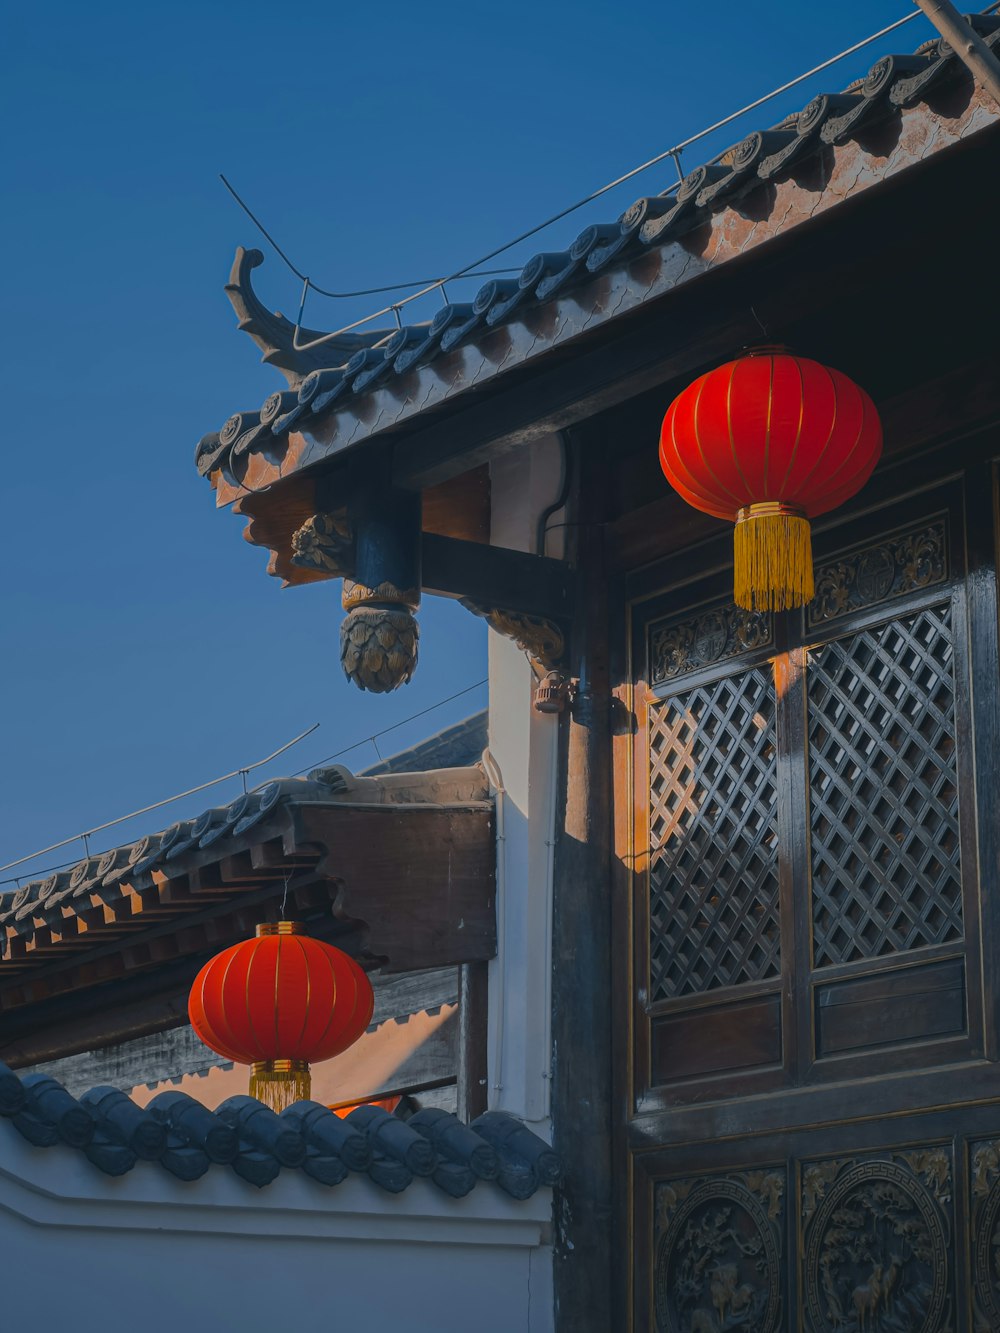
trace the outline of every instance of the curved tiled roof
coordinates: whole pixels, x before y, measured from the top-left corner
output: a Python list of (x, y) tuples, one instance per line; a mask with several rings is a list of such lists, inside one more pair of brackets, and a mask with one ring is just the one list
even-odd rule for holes
[(257, 1188), (269, 1184), (283, 1171), (301, 1171), (324, 1186), (336, 1186), (351, 1173), (363, 1174), (385, 1191), (399, 1194), (418, 1177), (426, 1178), (445, 1194), (459, 1199), (485, 1181), (515, 1199), (525, 1199), (561, 1178), (560, 1162), (552, 1149), (512, 1115), (489, 1111), (467, 1126), (444, 1110), (424, 1109), (404, 1121), (375, 1106), (359, 1106), (344, 1120), (319, 1103), (303, 1100), (277, 1114), (251, 1096), (231, 1097), (213, 1112), (183, 1092), (162, 1092), (144, 1109), (116, 1088), (98, 1086), (75, 1100), (58, 1081), (40, 1073), (20, 1078), (0, 1061), (0, 1113), (23, 1138), (39, 1148), (62, 1143), (83, 1153), (98, 1169), (111, 1176), (122, 1176), (144, 1159), (179, 1179), (193, 1182), (214, 1167), (227, 1168)]
[[(222, 844), (219, 850), (226, 850), (282, 808), (303, 801), (336, 802), (357, 780), (339, 766), (311, 773), (308, 778), (282, 779), (268, 782), (223, 806), (210, 808), (194, 818), (179, 821), (162, 831), (144, 836), (137, 841), (82, 860), (43, 879), (33, 880), (0, 897), (0, 928), (7, 927), (19, 935), (30, 935), (38, 922), (53, 924), (62, 920), (66, 911), (98, 894), (107, 903), (124, 894), (126, 884), (139, 893), (155, 890), (155, 872), (168, 871), (172, 864), (190, 859), (215, 844)], [(0, 932), (0, 959), (5, 955), (5, 938)]]
[[(239, 249), (227, 289), (244, 327), (264, 350), (264, 359), (281, 368), (290, 388), (270, 396), (259, 411), (234, 413), (220, 430), (204, 436), (196, 448), (196, 465), (203, 476), (219, 472), (239, 484), (252, 454), (259, 453), (276, 462), (284, 455), (291, 430), (315, 430), (335, 409), (364, 411), (358, 400), (402, 376), (570, 293), (596, 276), (629, 265), (645, 253), (672, 242), (714, 215), (728, 210), (752, 190), (783, 175), (826, 147), (841, 145), (920, 102), (931, 100), (946, 84), (970, 76), (946, 41), (936, 38), (909, 54), (884, 56), (842, 93), (818, 95), (799, 113), (766, 130), (756, 131), (661, 194), (639, 199), (614, 222), (586, 226), (567, 249), (534, 255), (516, 278), (491, 279), (470, 303), (444, 305), (431, 321), (386, 332), (342, 335), (304, 352), (291, 347), (293, 325), (267, 311), (251, 289), (250, 272), (264, 260), (259, 251)], [(994, 51), (1000, 51), (1000, 18), (991, 13), (965, 16)], [(303, 341), (324, 336), (302, 330)]]
[[(442, 800), (461, 800), (475, 803), (488, 799), (488, 787), (480, 768), (441, 769), (427, 773), (383, 772), (378, 777), (355, 776), (340, 764), (311, 771), (308, 776), (270, 780), (224, 806), (218, 806), (131, 843), (86, 858), (43, 879), (33, 880), (0, 897), (0, 968), (21, 953), (21, 946), (42, 932), (70, 932), (63, 947), (72, 949), (77, 917), (96, 912), (93, 924), (110, 937), (114, 930), (107, 917), (130, 902), (155, 912), (163, 907), (163, 884), (264, 842), (280, 840), (288, 820), (302, 806), (342, 809), (354, 805), (398, 806), (410, 810)], [(269, 873), (276, 883), (288, 877), (289, 867), (275, 861)], [(253, 881), (263, 886), (268, 877), (262, 868)], [(88, 942), (85, 934), (76, 938), (81, 946)]]

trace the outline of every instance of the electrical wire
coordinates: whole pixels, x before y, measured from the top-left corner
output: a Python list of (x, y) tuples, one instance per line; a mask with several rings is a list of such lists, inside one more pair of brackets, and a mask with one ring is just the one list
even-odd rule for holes
[[(243, 778), (245, 791), (245, 774), (270, 762), (316, 730), (321, 724), (317, 723), (281, 747), (266, 758), (138, 810), (41, 849), (30, 855), (0, 866), (0, 872), (26, 863), (75, 841), (84, 841), (95, 833), (100, 832), (238, 776)], [(290, 775), (294, 777), (325, 764), (357, 748), (406, 725), (488, 683), (488, 677), (483, 679), (423, 709), (396, 723)], [(38, 879), (77, 863), (73, 860), (2, 880), (0, 886), (12, 883), (18, 886), (23, 878)], [(381, 757), (376, 743), (376, 753)]]
[[(433, 279), (425, 278), (403, 281), (392, 284), (351, 291), (332, 291), (319, 286), (299, 270), (223, 173), (219, 173), (219, 177), (231, 195), (255, 225), (293, 274), (318, 294), (331, 299), (346, 299), (397, 291), (405, 288), (446, 282), (450, 279)], [(463, 272), (462, 276), (497, 276), (521, 271), (519, 266), (481, 271), (477, 273)]]
[(14, 868), (77, 841), (85, 841), (95, 834), (234, 778), (242, 776), (267, 764), (314, 732), (320, 724), (316, 723), (263, 759), (236, 769), (222, 776), (191, 788), (137, 810), (104, 823), (50, 845), (31, 854), (0, 866), (0, 872)]
[(489, 683), (487, 677), (404, 719), (384, 729), (362, 739), (326, 757), (299, 770), (290, 776), (299, 776), (313, 769), (321, 767), (357, 748), (372, 742), (380, 761), (382, 757), (376, 743), (377, 739), (396, 730), (460, 697), (461, 697)]
[(33, 880), (46, 877), (50, 874), (77, 864), (78, 858), (69, 861), (50, 866), (39, 872), (27, 872), (20, 876), (12, 876), (0, 881), (0, 886), (10, 884), (20, 887), (23, 879)]
[[(640, 174), (672, 157), (682, 177), (679, 158), (683, 150), (906, 24), (922, 16), (922, 10), (915, 10), (807, 71), (609, 182), (498, 247), (445, 277), (429, 281), (416, 292), (339, 329), (305, 343), (298, 342), (306, 296), (309, 290), (334, 299), (393, 291), (418, 284), (418, 280), (402, 282), (390, 287), (370, 288), (355, 292), (335, 292), (319, 287), (293, 263), (225, 177), (219, 173), (229, 192), (254, 223), (292, 273), (304, 284), (293, 340), (295, 350), (308, 350), (340, 336), (382, 316), (393, 315), (399, 320), (398, 312), (401, 307), (460, 278), (474, 275), (473, 271)], [(679, 180), (663, 193), (668, 194), (679, 187)], [(515, 272), (519, 269), (507, 269), (500, 272)]]

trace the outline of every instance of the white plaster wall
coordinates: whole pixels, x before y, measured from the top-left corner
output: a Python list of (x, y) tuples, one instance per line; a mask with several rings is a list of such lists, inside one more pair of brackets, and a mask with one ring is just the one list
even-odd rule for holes
[[(490, 702), (489, 749), (500, 785), (498, 797), (498, 957), (489, 965), (489, 1105), (523, 1117), (535, 1132), (547, 1137), (551, 1070), (551, 949), (552, 865), (557, 767), (558, 717), (536, 713), (532, 707), (534, 676), (524, 653), (509, 640), (491, 631), (489, 646)], [(536, 554), (538, 517), (559, 495), (561, 480), (560, 443), (554, 437), (525, 449), (512, 451), (491, 464), (492, 543)], [(547, 543), (547, 554), (560, 554), (562, 529), (554, 529)]]
[(520, 1204), (482, 1184), (464, 1200), (449, 1200), (427, 1182), (416, 1181), (400, 1196), (391, 1196), (361, 1177), (328, 1190), (298, 1173), (287, 1172), (260, 1191), (217, 1166), (198, 1182), (178, 1183), (155, 1164), (141, 1163), (122, 1178), (106, 1178), (79, 1152), (62, 1146), (36, 1150), (0, 1120), (0, 1253), (4, 1270), (0, 1292), (0, 1328), (87, 1333), (202, 1333), (266, 1333), (285, 1328), (301, 1333), (339, 1333), (346, 1328), (426, 1330), (430, 1333), (521, 1333), (548, 1333), (552, 1325), (551, 1262), (546, 1244), (550, 1199), (547, 1190)]

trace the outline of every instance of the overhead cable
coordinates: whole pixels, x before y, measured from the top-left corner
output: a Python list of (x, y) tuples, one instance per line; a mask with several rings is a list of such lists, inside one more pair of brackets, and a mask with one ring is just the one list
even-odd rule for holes
[(89, 855), (88, 839), (95, 834), (234, 778), (242, 776), (267, 764), (314, 732), (320, 724), (316, 723), (263, 759), (239, 768), (207, 782), (203, 783), (125, 815), (116, 818), (38, 850), (31, 854), (0, 866), (0, 872), (11, 869), (77, 841), (83, 841)]
[(315, 763), (310, 764), (290, 776), (298, 776), (312, 769), (319, 768), (361, 746), (372, 743), (380, 760), (382, 756), (375, 741), (390, 733), (462, 696), (488, 684), (488, 677), (483, 679), (392, 725), (360, 740)]
[[(226, 187), (289, 269), (304, 285), (292, 344), (298, 351), (311, 349), (381, 317), (392, 315), (399, 321), (399, 308), (451, 282), (472, 275), (483, 265), (640, 174), (670, 158), (676, 163), (679, 179), (683, 175), (679, 159), (683, 150), (906, 24), (921, 16), (921, 10), (915, 10), (686, 139), (658, 154), (583, 197), (502, 245), (444, 277), (428, 281), (420, 286), (420, 280), (411, 280), (387, 287), (375, 287), (355, 292), (335, 292), (320, 287), (295, 265), (225, 177), (220, 176)], [(335, 299), (394, 291), (419, 284), (419, 290), (356, 321), (305, 343), (298, 342), (307, 293), (311, 291)], [(663, 193), (669, 193), (679, 187), (680, 180)], [(496, 272), (513, 272), (519, 269), (504, 269)]]
[[(0, 867), (1, 872), (29, 862), (76, 841), (84, 841), (85, 847), (90, 836), (204, 790), (264, 766), (313, 733), (321, 725), (317, 723), (263, 759), (237, 769), (220, 777), (199, 785), (68, 838)], [(488, 677), (476, 682), (384, 729), (360, 740), (323, 759), (310, 764), (290, 775), (294, 777), (324, 765), (347, 753), (402, 727), (487, 684)], [(38, 870), (0, 880), (0, 885), (17, 884), (30, 873), (30, 878), (42, 878), (77, 862), (69, 861)]]

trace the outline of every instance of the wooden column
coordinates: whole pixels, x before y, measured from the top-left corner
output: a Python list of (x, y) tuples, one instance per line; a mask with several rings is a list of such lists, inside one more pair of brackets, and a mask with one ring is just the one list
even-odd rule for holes
[(611, 1121), (611, 762), (608, 600), (604, 529), (604, 441), (592, 426), (571, 435), (576, 483), (570, 537), (577, 570), (575, 615), (570, 650), (570, 673), (580, 682), (571, 714), (564, 715), (560, 804), (564, 812), (555, 852), (553, 923), (552, 1037), (555, 1054), (552, 1089), (553, 1143), (567, 1167), (567, 1176), (557, 1192), (554, 1213), (554, 1270), (556, 1329), (561, 1333), (604, 1333), (618, 1326), (611, 1306), (613, 1246), (625, 1244), (612, 1230)]

